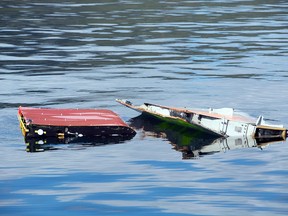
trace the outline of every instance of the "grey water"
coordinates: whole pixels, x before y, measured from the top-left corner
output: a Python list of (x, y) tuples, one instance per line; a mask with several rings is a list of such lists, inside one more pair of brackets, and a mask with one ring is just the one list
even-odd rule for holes
[[(145, 125), (145, 118), (139, 117), (139, 113), (128, 109), (115, 102), (116, 98), (131, 100), (135, 105), (147, 102), (177, 107), (217, 108), (232, 107), (256, 118), (262, 114), (270, 123), (288, 125), (287, 111), (288, 97), (288, 2), (284, 0), (196, 0), (145, 0), (68, 0), (64, 1), (50, 0), (41, 1), (31, 0), (1, 0), (0, 5), (0, 208), (0, 215), (188, 215), (288, 215), (288, 175), (287, 142), (275, 142), (258, 146), (253, 143), (248, 145), (236, 140), (213, 141), (209, 140), (194, 140), (193, 145), (181, 147), (181, 143), (191, 139), (187, 133), (170, 125), (166, 131), (152, 124), (152, 128)], [(20, 131), (17, 118), (18, 106), (76, 108), (104, 108), (111, 109), (136, 130), (137, 134), (133, 139), (111, 143), (73, 143), (37, 146), (36, 152), (29, 152)]]

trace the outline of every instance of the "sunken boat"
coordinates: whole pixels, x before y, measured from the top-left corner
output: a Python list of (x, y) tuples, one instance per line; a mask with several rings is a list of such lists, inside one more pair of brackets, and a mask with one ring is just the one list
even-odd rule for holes
[(282, 141), (286, 139), (287, 135), (287, 129), (282, 125), (274, 125), (266, 123), (262, 115), (257, 119), (235, 112), (233, 108), (207, 109), (209, 110), (200, 109), (182, 108), (178, 108), (147, 103), (138, 106), (133, 104), (129, 101), (125, 100), (116, 99), (116, 101), (125, 106), (144, 114), (156, 117), (156, 118), (180, 125), (185, 127), (189, 127), (200, 131), (204, 134), (207, 134), (218, 137), (252, 137), (260, 142), (271, 141)]
[(22, 133), (25, 138), (34, 138), (38, 139), (40, 138), (55, 137), (59, 139), (63, 139), (69, 137), (105, 137), (112, 136), (133, 137), (136, 133), (133, 129), (126, 124), (117, 114), (110, 110), (104, 109), (69, 109), (47, 108), (18, 107), (18, 117)]

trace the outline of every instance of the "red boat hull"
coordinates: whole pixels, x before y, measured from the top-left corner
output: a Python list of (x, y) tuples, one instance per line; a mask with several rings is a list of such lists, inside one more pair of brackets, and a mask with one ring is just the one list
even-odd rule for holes
[(19, 107), (18, 116), (23, 135), (26, 137), (64, 137), (75, 136), (79, 137), (88, 136), (118, 136), (135, 135), (135, 131), (126, 124), (117, 114), (110, 110), (102, 109), (61, 109), (39, 108)]

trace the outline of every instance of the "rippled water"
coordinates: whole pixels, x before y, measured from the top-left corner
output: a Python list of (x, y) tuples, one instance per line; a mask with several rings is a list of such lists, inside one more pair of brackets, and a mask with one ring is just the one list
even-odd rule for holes
[[(170, 130), (163, 131), (157, 127), (147, 129), (138, 113), (116, 104), (115, 98), (126, 98), (138, 104), (148, 102), (183, 107), (234, 107), (255, 117), (262, 114), (273, 123), (288, 125), (287, 115), (288, 93), (288, 65), (287, 61), (288, 47), (288, 4), (286, 0), (178, 1), (174, 0), (152, 1), (111, 0), (107, 1), (77, 0), (62, 1), (2, 0), (0, 4), (0, 116), (1, 124), (0, 215), (187, 215), (288, 215), (287, 142), (280, 142), (258, 148), (253, 144), (246, 146), (236, 140), (213, 141), (209, 140), (196, 140), (189, 148), (195, 153), (187, 155), (177, 144), (191, 138), (185, 131), (179, 131), (170, 125)], [(118, 143), (76, 143), (42, 146), (40, 153), (28, 153), (18, 125), (16, 114), (19, 105), (26, 106), (89, 108), (110, 108), (136, 128), (137, 134), (133, 139)]]

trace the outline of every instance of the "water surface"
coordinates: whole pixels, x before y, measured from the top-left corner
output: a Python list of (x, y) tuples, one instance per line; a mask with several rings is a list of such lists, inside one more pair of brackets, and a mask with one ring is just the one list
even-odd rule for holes
[[(148, 102), (183, 107), (232, 107), (256, 117), (260, 114), (265, 116), (271, 123), (287, 125), (288, 37), (287, 1), (276, 0), (192, 1), (146, 1), (112, 0), (106, 1), (80, 0), (58, 1), (35, 1), (31, 0), (15, 1), (2, 0), (0, 4), (0, 117), (1, 121), (0, 204), (0, 215), (197, 215), (288, 215), (287, 142), (281, 142), (259, 147), (252, 145), (246, 146), (235, 140), (210, 145), (210, 140), (198, 140), (193, 146), (194, 150), (201, 149), (211, 153), (184, 157), (183, 149), (175, 147), (175, 128), (168, 131), (148, 130), (137, 126), (137, 135), (132, 139), (117, 143), (76, 143), (53, 145), (37, 153), (28, 153), (19, 129), (16, 115), (18, 106), (89, 108), (110, 108), (131, 124), (139, 114), (116, 103), (115, 98), (126, 98), (137, 104)], [(180, 133), (180, 141), (186, 140), (184, 135)], [(180, 142), (178, 133), (176, 141)], [(202, 141), (206, 144), (201, 148)]]

